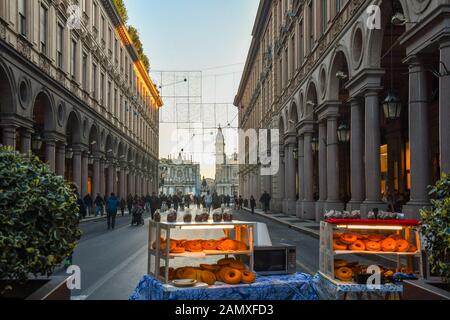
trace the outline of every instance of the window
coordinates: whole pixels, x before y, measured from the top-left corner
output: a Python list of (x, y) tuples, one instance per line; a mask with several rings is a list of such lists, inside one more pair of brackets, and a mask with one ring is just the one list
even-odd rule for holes
[(309, 28), (309, 52), (313, 52), (312, 51), (314, 44), (314, 21), (313, 6), (313, 2), (311, 1), (308, 6), (308, 10)]
[(19, 6), (18, 10), (19, 14), (19, 33), (24, 36), (28, 35), (27, 34), (27, 16), (26, 12), (27, 8), (26, 1), (28, 0), (19, 0)]
[(84, 90), (87, 90), (87, 62), (88, 56), (86, 52), (83, 52), (82, 65), (82, 86)]
[(113, 41), (112, 32), (111, 28), (109, 28), (108, 33), (109, 37), (108, 35), (109, 48), (112, 52), (113, 46)]
[(104, 92), (105, 88), (105, 75), (103, 72), (101, 75), (100, 92), (100, 100), (101, 104), (103, 104), (104, 106), (105, 100)]
[(116, 88), (114, 91), (114, 116), (117, 117), (118, 115), (118, 91)]
[(335, 10), (336, 8), (336, 14), (337, 14), (341, 11), (342, 7), (342, 0), (335, 0), (336, 5)]
[(94, 62), (92, 70), (92, 78), (93, 98), (96, 99), (97, 99), (97, 85), (98, 87), (97, 80), (97, 66)]
[(107, 106), (113, 113), (113, 108), (111, 98), (112, 90), (111, 92), (112, 86), (112, 85), (111, 81), (108, 81), (107, 99)]
[(71, 74), (74, 79), (76, 78), (77, 59), (77, 41), (76, 39), (72, 39), (71, 50), (71, 71), (70, 69)]
[(40, 48), (42, 53), (45, 54), (47, 53), (47, 38), (48, 10), (43, 4), (40, 8)]
[(61, 70), (63, 67), (63, 50), (64, 44), (63, 46), (64, 36), (64, 28), (62, 24), (58, 23), (57, 28), (57, 53), (57, 65)]
[(299, 31), (299, 43), (298, 47), (299, 53), (299, 65), (300, 67), (303, 63), (304, 59), (304, 28), (303, 21), (300, 22)]
[(327, 0), (322, 0), (321, 8), (322, 10), (322, 34), (325, 34), (328, 24), (328, 19)]
[[(98, 7), (96, 3), (94, 1), (93, 5), (92, 18), (93, 26), (94, 30), (98, 31), (98, 19), (97, 21), (98, 15)], [(98, 37), (98, 34), (97, 35)]]
[(102, 16), (101, 19), (101, 24), (102, 40), (105, 41), (106, 41), (106, 24), (104, 16)]

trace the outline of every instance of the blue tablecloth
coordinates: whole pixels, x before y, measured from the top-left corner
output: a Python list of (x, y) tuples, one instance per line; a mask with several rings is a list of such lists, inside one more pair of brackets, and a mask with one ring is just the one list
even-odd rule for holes
[(144, 276), (130, 298), (130, 300), (254, 300), (258, 301), (267, 300), (318, 300), (318, 295), (313, 285), (313, 279), (310, 275), (298, 273), (298, 274), (286, 276), (278, 276), (258, 277), (256, 282), (251, 285), (241, 285), (233, 286), (225, 285), (211, 286), (207, 288), (181, 289), (164, 285), (153, 277), (148, 275)]

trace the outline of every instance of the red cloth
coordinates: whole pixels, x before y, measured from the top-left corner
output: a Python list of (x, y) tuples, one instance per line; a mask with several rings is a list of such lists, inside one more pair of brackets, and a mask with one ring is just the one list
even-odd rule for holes
[(335, 225), (339, 225), (343, 224), (348, 225), (375, 225), (396, 226), (418, 226), (422, 223), (418, 220), (373, 220), (351, 219), (328, 219), (324, 221), (326, 222)]

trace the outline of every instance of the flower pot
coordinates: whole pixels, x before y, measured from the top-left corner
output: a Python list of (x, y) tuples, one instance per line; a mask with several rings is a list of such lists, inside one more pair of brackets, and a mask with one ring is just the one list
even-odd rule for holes
[[(62, 277), (40, 278), (33, 280), (29, 280), (23, 284), (12, 284), (13, 290), (5, 292), (3, 296), (0, 295), (0, 300), (70, 300), (71, 296), (71, 293), (67, 285), (67, 280), (71, 277), (67, 276), (68, 277)], [(4, 288), (6, 285), (6, 281), (0, 279), (0, 288)]]
[(450, 288), (448, 284), (427, 282), (422, 280), (409, 280), (403, 282), (403, 293), (402, 300), (450, 300)]

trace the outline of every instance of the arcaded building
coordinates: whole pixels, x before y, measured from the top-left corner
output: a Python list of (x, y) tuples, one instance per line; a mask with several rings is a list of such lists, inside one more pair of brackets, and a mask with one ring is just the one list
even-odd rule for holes
[(78, 18), (69, 7), (73, 2), (66, 0), (0, 0), (0, 141), (24, 153), (32, 152), (48, 163), (52, 170), (72, 182), (83, 196), (89, 193), (105, 195), (114, 192), (124, 198), (127, 194), (142, 195), (158, 190), (158, 174), (159, 108), (163, 106), (159, 93), (140, 60), (123, 23), (119, 17), (112, 0), (88, 0), (76, 1), (80, 8)]
[(408, 217), (418, 217), (420, 208), (429, 205), (428, 186), (438, 180), (442, 172), (450, 172), (450, 50), (450, 0), (380, 0), (376, 1), (354, 0), (303, 1), (289, 0), (261, 0), (253, 32), (253, 39), (235, 104), (240, 109), (239, 120), (241, 129), (260, 128), (278, 129), (280, 133), (280, 170), (276, 176), (260, 176), (258, 163), (241, 165), (241, 191), (247, 199), (256, 190), (269, 189), (274, 199), (272, 209), (307, 219), (321, 220), (325, 210), (335, 209), (362, 210), (363, 216), (374, 208), (386, 209), (389, 204), (406, 213)]

